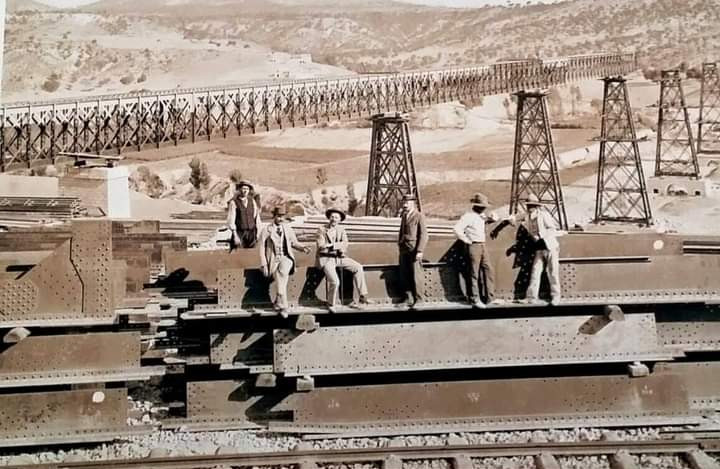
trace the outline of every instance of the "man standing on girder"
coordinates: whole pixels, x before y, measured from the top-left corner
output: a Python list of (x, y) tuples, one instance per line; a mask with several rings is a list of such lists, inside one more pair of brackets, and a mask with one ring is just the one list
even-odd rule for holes
[(425, 217), (417, 208), (416, 203), (417, 197), (411, 193), (403, 196), (403, 209), (401, 217), (401, 222), (398, 240), (399, 250), (399, 260), (400, 280), (406, 295), (405, 302), (408, 307), (414, 307), (422, 305), (425, 301), (423, 271), (422, 263), (423, 253), (429, 238)]
[(261, 231), (260, 240), (260, 255), (262, 274), (268, 278), (273, 278), (277, 283), (277, 296), (274, 303), (275, 308), (284, 317), (288, 316), (287, 286), (290, 275), (294, 273), (296, 261), (292, 250), (296, 249), (309, 255), (311, 249), (299, 243), (293, 229), (286, 221), (286, 209), (282, 206), (278, 206), (273, 209), (273, 222), (269, 224)]
[(350, 306), (356, 308), (370, 303), (367, 297), (368, 291), (362, 265), (356, 261), (346, 256), (348, 249), (348, 237), (346, 231), (340, 224), (346, 217), (345, 212), (338, 208), (329, 208), (325, 213), (329, 223), (319, 229), (317, 235), (317, 266), (324, 272), (328, 285), (328, 305), (331, 310), (339, 304), (339, 297), (338, 292), (340, 281), (336, 268), (350, 271), (353, 275), (353, 282), (359, 296), (358, 302), (353, 301)]
[(259, 237), (259, 231), (261, 227), (260, 210), (257, 204), (251, 195), (254, 191), (252, 184), (244, 180), (240, 180), (236, 185), (236, 192), (233, 198), (228, 202), (228, 210), (227, 223), (232, 233), (230, 244), (231, 250), (238, 248), (254, 248)]
[(469, 288), (469, 299), (475, 308), (485, 308), (486, 304), (481, 300), (479, 282), (481, 271), (487, 302), (494, 302), (494, 269), (490, 259), (486, 244), (486, 224), (497, 221), (497, 216), (493, 213), (487, 213), (486, 210), (489, 206), (488, 198), (483, 194), (477, 192), (470, 200), (473, 208), (464, 214), (454, 227), (454, 231), (459, 240), (464, 243), (467, 251), (466, 256), (471, 284)]
[(491, 237), (495, 239), (503, 228), (510, 224), (514, 226), (518, 223), (522, 223), (532, 238), (535, 252), (532, 267), (530, 281), (525, 297), (525, 302), (532, 304), (540, 304), (545, 303), (539, 299), (539, 290), (543, 271), (546, 267), (551, 293), (551, 305), (557, 306), (561, 299), (561, 292), (559, 274), (559, 244), (557, 240), (557, 225), (553, 217), (543, 206), (535, 194), (530, 194), (525, 203), (527, 212), (512, 215), (501, 222), (491, 233)]

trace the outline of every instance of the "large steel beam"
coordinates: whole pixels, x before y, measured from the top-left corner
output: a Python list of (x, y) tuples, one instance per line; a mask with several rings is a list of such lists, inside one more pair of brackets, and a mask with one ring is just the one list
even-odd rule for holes
[(111, 225), (109, 221), (75, 221), (72, 226), (72, 238), (59, 246), (56, 250), (25, 274), (16, 278), (0, 278), (0, 326), (9, 327), (59, 324), (63, 325), (107, 323), (113, 321), (115, 304), (114, 287), (114, 277), (112, 257)]
[(637, 426), (659, 424), (699, 422), (699, 414), (690, 408), (687, 388), (681, 377), (671, 374), (639, 378), (608, 376), (517, 379), (455, 382), (437, 382), (318, 388), (309, 392), (293, 394), (274, 407), (274, 411), (292, 411), (293, 422), (271, 421), (270, 428), (275, 430), (366, 435), (461, 431), (509, 430), (539, 428), (564, 428), (578, 426)]
[(109, 441), (122, 435), (132, 433), (126, 423), (127, 415), (127, 389), (98, 389), (86, 390), (9, 394), (0, 395), (0, 447), (24, 446), (74, 442)]
[(624, 362), (671, 359), (671, 354), (662, 351), (658, 343), (653, 314), (626, 315), (623, 322), (611, 321), (602, 316), (543, 317), (512, 319), (497, 319), (328, 327), (305, 333), (288, 330), (276, 330), (274, 334), (274, 367), (276, 372), (291, 376), (364, 373), (443, 369), (590, 363)]
[(150, 367), (140, 368), (141, 345), (139, 332), (113, 333), (68, 334), (48, 336), (30, 336), (0, 351), (0, 388), (87, 383), (101, 383), (115, 381), (132, 381), (144, 379), (152, 375), (162, 374), (162, 368)]
[[(720, 238), (709, 236), (688, 236), (652, 233), (617, 234), (613, 233), (579, 232), (560, 236), (561, 276), (564, 303), (577, 305), (705, 302), (720, 299), (720, 261)], [(169, 290), (187, 291), (195, 288), (205, 292), (217, 290), (218, 304), (199, 307), (209, 313), (234, 310), (237, 314), (250, 314), (256, 308), (268, 308), (274, 286), (263, 277), (258, 268), (259, 260), (256, 250), (239, 250), (233, 253), (179, 252), (165, 250), (164, 257), (169, 276), (163, 283)], [(430, 240), (425, 252), (425, 277), (429, 298), (440, 305), (464, 300), (466, 291), (465, 258), (457, 242), (449, 238), (435, 238)], [(395, 242), (353, 242), (350, 246), (349, 255), (364, 265), (370, 296), (384, 307), (401, 299), (396, 267), (397, 249)], [(509, 253), (507, 248), (517, 245), (513, 230), (505, 230), (498, 239), (488, 241), (488, 248), (496, 273), (496, 293), (499, 298), (510, 300), (523, 294), (522, 283), (528, 276), (532, 257)], [(297, 255), (297, 271), (291, 278), (288, 290), (291, 304), (316, 308), (325, 301), (325, 280), (315, 266), (315, 255)], [(344, 301), (350, 301), (352, 280), (349, 275), (341, 276)], [(654, 273), (651, 286), (646, 281), (648, 272)], [(612, 271), (614, 275), (597, 275), (604, 271)]]

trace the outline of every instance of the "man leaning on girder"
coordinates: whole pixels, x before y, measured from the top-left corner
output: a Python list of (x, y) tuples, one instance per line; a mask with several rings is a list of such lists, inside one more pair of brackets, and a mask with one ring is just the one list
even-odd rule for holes
[(551, 293), (551, 305), (557, 306), (561, 299), (561, 291), (559, 275), (559, 244), (557, 240), (558, 229), (555, 219), (543, 206), (535, 194), (530, 194), (525, 202), (526, 212), (511, 215), (502, 221), (491, 233), (491, 238), (495, 239), (507, 225), (520, 223), (525, 227), (532, 238), (535, 252), (533, 260), (530, 282), (525, 295), (525, 302), (531, 304), (544, 304), (545, 302), (539, 299), (539, 290), (543, 270), (547, 269), (547, 276), (549, 281)]

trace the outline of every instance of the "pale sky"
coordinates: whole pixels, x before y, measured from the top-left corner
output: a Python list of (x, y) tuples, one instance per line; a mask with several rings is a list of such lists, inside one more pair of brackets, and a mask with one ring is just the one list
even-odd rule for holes
[[(488, 5), (501, 5), (506, 4), (508, 0), (397, 0), (402, 2), (437, 6), (456, 7), (480, 7)], [(60, 7), (72, 7), (92, 3), (96, 0), (37, 0), (43, 3), (53, 6)], [(551, 3), (559, 0), (533, 0), (533, 3)], [(526, 3), (526, 0), (519, 0), (514, 3)], [(338, 0), (340, 3), (342, 0)]]

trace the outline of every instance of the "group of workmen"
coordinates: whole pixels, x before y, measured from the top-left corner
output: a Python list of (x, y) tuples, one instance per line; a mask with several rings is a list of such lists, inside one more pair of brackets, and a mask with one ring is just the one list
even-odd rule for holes
[[(461, 217), (453, 228), (457, 238), (464, 243), (470, 279), (469, 300), (475, 308), (484, 308), (489, 304), (501, 303), (495, 297), (494, 269), (486, 245), (487, 224), (499, 222), (489, 235), (494, 239), (508, 225), (522, 225), (529, 235), (534, 253), (529, 283), (523, 303), (545, 303), (538, 298), (542, 273), (546, 270), (550, 288), (552, 305), (557, 305), (560, 299), (558, 231), (555, 220), (533, 194), (525, 201), (526, 211), (501, 220), (493, 213), (488, 211), (490, 203), (485, 195), (479, 193), (470, 198), (471, 209)], [(264, 276), (276, 282), (277, 295), (274, 302), (274, 308), (286, 317), (288, 310), (287, 286), (289, 278), (294, 272), (296, 263), (294, 250), (309, 254), (312, 249), (300, 243), (288, 221), (285, 206), (277, 206), (272, 210), (273, 221), (263, 226), (260, 219), (260, 208), (253, 197), (253, 185), (247, 181), (238, 181), (235, 194), (228, 204), (228, 225), (232, 233), (231, 248), (259, 248), (261, 269)], [(348, 236), (341, 223), (347, 218), (345, 212), (338, 208), (329, 208), (325, 214), (328, 222), (318, 230), (316, 241), (316, 266), (324, 272), (328, 288), (327, 304), (331, 311), (340, 304), (338, 269), (351, 271), (358, 298), (349, 305), (358, 308), (371, 304), (362, 265), (348, 256)], [(405, 295), (405, 302), (408, 307), (421, 307), (425, 300), (422, 259), (429, 237), (425, 216), (418, 209), (416, 196), (407, 193), (403, 198), (403, 203), (398, 240), (400, 277)], [(482, 289), (485, 294), (485, 302), (481, 298)]]

